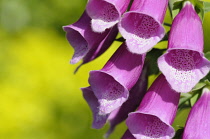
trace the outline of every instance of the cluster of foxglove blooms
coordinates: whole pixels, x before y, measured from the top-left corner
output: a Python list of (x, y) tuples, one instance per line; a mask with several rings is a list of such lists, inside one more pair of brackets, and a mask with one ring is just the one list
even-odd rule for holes
[[(106, 134), (106, 138), (113, 131), (116, 125), (125, 120), (128, 128), (122, 138), (125, 139), (146, 139), (148, 138), (169, 139), (174, 137), (175, 131), (172, 125), (176, 115), (180, 98), (180, 94), (190, 92), (193, 88), (201, 79), (207, 75), (210, 69), (210, 61), (204, 57), (203, 50), (203, 35), (202, 22), (195, 10), (194, 6), (188, 1), (184, 2), (182, 8), (173, 21), (168, 40), (168, 48), (164, 54), (158, 58), (157, 62), (161, 73), (147, 91), (147, 84), (149, 75), (148, 71), (152, 68), (150, 63), (146, 60), (147, 54), (158, 42), (162, 40), (165, 34), (165, 29), (162, 25), (168, 4), (168, 0), (135, 0), (131, 2), (130, 0), (89, 0), (87, 4), (86, 9), (81, 17), (76, 23), (62, 27), (66, 32), (67, 39), (75, 51), (71, 63), (74, 64), (82, 60), (82, 65), (93, 60), (105, 52), (116, 38), (118, 31), (125, 40), (101, 70), (90, 71), (89, 82), (90, 86), (81, 89), (84, 97), (91, 109), (93, 114), (93, 120), (92, 127), (97, 129), (102, 128), (108, 120), (110, 124), (110, 129)], [(182, 137), (185, 139), (210, 139), (210, 106), (210, 91), (205, 88), (200, 98), (193, 107), (189, 115)]]

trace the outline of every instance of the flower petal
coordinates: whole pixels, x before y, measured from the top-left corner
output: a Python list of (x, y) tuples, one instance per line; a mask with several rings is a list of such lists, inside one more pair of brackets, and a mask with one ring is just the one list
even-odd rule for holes
[(122, 13), (124, 13), (127, 8), (130, 1), (131, 0), (89, 0), (86, 8), (87, 10), (87, 12), (92, 19), (91, 22), (91, 24), (93, 31), (98, 32), (103, 32), (107, 29), (110, 28), (119, 22)]
[(179, 13), (175, 18), (173, 21), (172, 26), (170, 32), (168, 44), (168, 48), (171, 49), (185, 49), (197, 51), (201, 53), (203, 53), (203, 35), (202, 22), (200, 18), (194, 9), (193, 5), (188, 1), (186, 1), (184, 5), (184, 6)]
[(89, 82), (93, 90), (96, 97), (97, 97), (100, 104), (99, 107), (99, 114), (103, 115), (111, 112), (120, 106), (127, 100), (129, 93), (128, 89), (127, 88), (123, 86), (111, 76), (108, 74), (104, 72), (100, 71), (91, 71), (90, 74)]
[(175, 117), (178, 105), (180, 94), (171, 89), (164, 76), (160, 75), (154, 82), (146, 94), (141, 103), (137, 111), (135, 112), (130, 113), (126, 121), (126, 123), (130, 131), (133, 135), (135, 137), (138, 139), (147, 138), (152, 138), (171, 139), (174, 135), (175, 133), (173, 127), (170, 125), (172, 124)]
[(92, 124), (92, 128), (99, 129), (103, 127), (106, 122), (106, 121), (108, 117), (108, 115), (99, 115), (99, 111), (98, 107), (99, 105), (98, 101), (93, 92), (91, 88), (92, 87), (87, 87), (85, 88), (81, 88), (82, 92), (83, 92), (83, 96), (90, 107), (92, 111), (93, 116), (93, 120), (94, 119)]
[(203, 54), (196, 51), (184, 49), (169, 49), (168, 52), (161, 56), (158, 60), (158, 64), (159, 68), (166, 77), (167, 81), (168, 81), (172, 88), (178, 92), (182, 92), (185, 93), (190, 92), (193, 87), (199, 82), (199, 80), (206, 76), (209, 71), (210, 67), (210, 63), (203, 55)]
[(161, 25), (163, 21), (165, 14), (168, 2), (168, 0), (160, 0), (162, 1), (156, 0), (134, 0), (131, 7), (130, 12), (126, 12), (119, 23), (119, 30), (122, 35), (126, 40), (126, 44), (127, 44), (129, 50), (133, 53), (142, 54), (147, 52), (151, 50), (153, 46), (157, 44), (164, 36), (165, 32), (164, 27)]
[(210, 131), (209, 133), (210, 125), (210, 118), (209, 120), (210, 114), (210, 90), (206, 88), (203, 89), (203, 93), (202, 95), (199, 99), (194, 105), (191, 110), (187, 120), (186, 125), (184, 129), (183, 135), (183, 139), (209, 139), (210, 137)]
[(96, 58), (101, 55), (101, 54), (107, 50), (114, 40), (118, 32), (117, 26), (116, 26), (111, 29), (104, 31), (106, 32), (101, 33), (97, 33), (93, 32), (90, 25), (91, 19), (87, 14), (86, 11), (85, 11), (79, 20), (73, 24), (69, 25), (63, 27), (64, 31), (66, 31), (66, 35), (67, 39), (71, 45), (74, 49), (74, 54), (71, 60), (71, 64), (73, 64), (77, 63), (82, 59), (83, 59), (83, 63), (81, 64), (84, 64)]
[(128, 100), (127, 101), (123, 103), (121, 107), (115, 110), (109, 115), (108, 120), (110, 123), (110, 127), (106, 134), (106, 137), (108, 137), (113, 131), (116, 126), (117, 125), (123, 121), (127, 118), (129, 113), (135, 111), (138, 106), (143, 98), (147, 90), (148, 74), (148, 70), (147, 65), (145, 65), (142, 72), (140, 77), (137, 82), (134, 86), (130, 91)]
[(168, 48), (167, 52), (158, 59), (158, 66), (161, 71), (166, 77), (167, 81), (168, 81), (172, 88), (178, 92), (182, 92), (185, 93), (190, 91), (199, 81), (201, 79), (206, 76), (210, 69), (210, 62), (203, 55), (203, 38), (202, 23), (199, 17), (195, 11), (192, 4), (188, 1), (186, 1), (183, 8), (180, 12), (175, 18), (172, 24), (169, 39)]
[(112, 112), (112, 111), (120, 106), (128, 99), (129, 91), (135, 84), (137, 81), (139, 77), (144, 63), (145, 55), (145, 54), (141, 55), (133, 54), (128, 51), (124, 43), (120, 47), (102, 69), (97, 71), (91, 71), (90, 73), (89, 82), (94, 93), (97, 98), (98, 98), (100, 105), (99, 109), (100, 109), (101, 114), (106, 114)]
[(122, 35), (126, 40), (126, 43), (130, 52), (138, 54), (142, 54), (147, 52), (152, 49), (153, 46), (155, 45), (164, 37), (165, 31), (162, 25), (152, 17), (146, 14), (137, 12), (132, 12), (132, 11), (124, 14), (123, 17), (118, 25), (119, 29), (119, 30)]
[(160, 0), (162, 1), (158, 0), (134, 0), (130, 9), (130, 11), (133, 11), (142, 13), (152, 17), (157, 21), (161, 23), (163, 23), (163, 22), (165, 15), (168, 3), (168, 0)]

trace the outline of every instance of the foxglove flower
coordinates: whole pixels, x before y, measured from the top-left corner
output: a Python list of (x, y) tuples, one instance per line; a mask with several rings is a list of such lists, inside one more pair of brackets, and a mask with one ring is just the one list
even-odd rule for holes
[(69, 42), (74, 49), (74, 54), (71, 60), (71, 64), (74, 64), (78, 62), (82, 59), (83, 59), (83, 63), (81, 64), (84, 64), (96, 58), (102, 54), (105, 50), (107, 50), (114, 40), (118, 32), (117, 26), (116, 26), (111, 29), (107, 30), (103, 33), (96, 33), (92, 31), (90, 24), (91, 18), (87, 15), (86, 10), (81, 17), (76, 23), (69, 25), (63, 27), (64, 31), (66, 31), (66, 36)]
[(145, 53), (152, 49), (152, 47), (156, 44), (164, 37), (165, 31), (163, 26), (162, 25), (166, 10), (168, 2), (168, 0), (134, 0), (132, 5), (130, 11), (125, 13), (119, 23), (119, 30), (123, 37), (126, 39), (126, 43), (130, 52), (140, 54)]
[(122, 137), (121, 139), (137, 139), (129, 132), (131, 131), (127, 130), (126, 131)]
[(137, 82), (131, 90), (130, 93), (128, 100), (124, 103), (121, 106), (110, 113), (108, 114), (102, 115), (99, 113), (99, 109), (100, 105), (91, 88), (92, 87), (81, 88), (82, 92), (83, 92), (83, 96), (90, 107), (92, 111), (93, 119), (92, 127), (98, 129), (103, 127), (107, 120), (111, 121), (110, 122), (110, 129), (105, 136), (108, 137), (114, 129), (117, 124), (118, 124), (127, 118), (128, 113), (134, 111), (138, 106), (146, 91), (147, 87), (147, 79), (148, 77), (147, 72), (147, 68), (144, 67), (144, 68), (140, 77)]
[(159, 68), (166, 77), (167, 81), (168, 81), (172, 88), (178, 92), (182, 92), (184, 93), (188, 92), (198, 83), (200, 79), (207, 75), (209, 71), (210, 67), (210, 62), (204, 57), (203, 50), (203, 36), (202, 23), (193, 6), (189, 1), (187, 1), (180, 12), (173, 21), (170, 33), (168, 44), (168, 48), (167, 52), (158, 59), (158, 64)]
[(128, 98), (129, 94), (129, 90), (134, 86), (137, 81), (139, 77), (144, 63), (145, 55), (146, 54), (139, 55), (130, 53), (127, 49), (126, 45), (123, 43), (120, 47), (105, 65), (101, 70), (97, 70), (93, 71), (90, 72), (89, 82), (93, 91), (99, 102), (100, 103), (99, 112), (102, 115), (108, 114), (123, 104)]
[(151, 138), (171, 139), (174, 135), (174, 130), (172, 126), (170, 125), (172, 124), (175, 117), (179, 100), (180, 94), (171, 89), (164, 76), (161, 74), (154, 82), (146, 94), (136, 112), (129, 113), (126, 123), (132, 135), (138, 139), (142, 139), (147, 138), (147, 139)]
[(116, 126), (117, 125), (126, 119), (129, 113), (135, 111), (146, 93), (147, 89), (148, 79), (148, 67), (146, 63), (145, 64), (140, 77), (137, 82), (134, 86), (130, 91), (128, 99), (125, 103), (122, 104), (122, 106), (112, 112), (111, 113), (108, 118), (108, 120), (110, 123), (110, 127), (108, 131), (105, 136), (107, 137), (112, 133)]
[(187, 120), (185, 128), (184, 127), (183, 139), (210, 139), (210, 118), (209, 120), (210, 114), (210, 90), (206, 88), (204, 88), (202, 96), (199, 99), (194, 105), (191, 110)]
[(88, 15), (92, 18), (91, 23), (91, 24), (93, 31), (98, 32), (104, 32), (106, 29), (111, 27), (118, 23), (121, 17), (121, 16), (126, 10), (130, 2), (130, 0), (89, 0), (87, 4), (86, 8)]

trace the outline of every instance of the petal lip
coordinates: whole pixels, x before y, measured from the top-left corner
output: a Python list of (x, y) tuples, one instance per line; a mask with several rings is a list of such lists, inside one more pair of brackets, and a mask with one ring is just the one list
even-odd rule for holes
[(164, 54), (158, 58), (158, 66), (161, 72), (165, 75), (166, 79), (169, 83), (172, 88), (173, 89), (178, 92), (186, 93), (191, 91), (191, 90), (199, 81), (201, 79), (207, 75), (210, 69), (210, 61), (209, 61), (204, 57), (203, 53), (196, 51), (188, 49), (173, 49), (171, 48)]
[(115, 110), (109, 115), (108, 120), (110, 124), (110, 127), (105, 136), (108, 137), (114, 130), (116, 126), (127, 118), (129, 113), (135, 111), (142, 100), (147, 91), (148, 81), (148, 66), (149, 65), (145, 64), (143, 69), (141, 75), (136, 83), (129, 92), (129, 96), (127, 100), (123, 103), (121, 107)]
[(128, 99), (129, 91), (136, 83), (139, 78), (140, 75), (144, 64), (145, 54), (139, 55), (130, 53), (127, 49), (127, 47), (124, 42), (117, 50), (114, 54), (108, 61), (102, 69), (100, 70), (91, 71), (90, 73), (89, 80), (88, 80), (91, 87), (100, 104), (100, 110), (101, 114), (107, 114), (119, 107)]
[(88, 15), (92, 18), (91, 25), (92, 28), (94, 32), (103, 32), (107, 29), (110, 28), (119, 22), (120, 18), (122, 13), (124, 13), (128, 6), (129, 2), (129, 0), (118, 0), (112, 1), (114, 0), (89, 0), (87, 4), (86, 8)]
[[(155, 19), (153, 17), (143, 13), (134, 11), (130, 11), (125, 13), (122, 18), (118, 25), (119, 31), (124, 38), (126, 39), (126, 43), (130, 52), (138, 54), (142, 54), (147, 52), (151, 50), (153, 46), (157, 44), (164, 36), (165, 34), (165, 30), (161, 23)], [(137, 20), (139, 18), (142, 20)], [(147, 22), (150, 21), (152, 22)]]
[(90, 73), (89, 82), (94, 93), (98, 100), (100, 104), (99, 109), (100, 112), (99, 113), (103, 115), (111, 112), (120, 106), (128, 99), (129, 93), (128, 89), (118, 81), (112, 76), (107, 73), (103, 71), (91, 71)]
[(63, 25), (63, 29), (66, 33), (66, 37), (70, 44), (74, 49), (74, 54), (70, 62), (71, 64), (75, 64), (79, 62), (81, 60), (83, 60), (82, 64), (78, 67), (77, 66), (76, 72), (80, 66), (93, 60), (105, 52), (113, 42), (118, 33), (118, 29), (117, 26), (115, 26), (110, 29), (108, 29), (102, 33), (97, 33), (92, 31), (90, 23), (91, 21), (91, 19), (86, 12), (85, 10), (82, 15), (78, 21), (70, 25), (64, 26)]
[(175, 134), (175, 132), (172, 126), (169, 124), (160, 119), (161, 118), (157, 116), (149, 113), (143, 112), (145, 113), (140, 112), (136, 111), (138, 112), (133, 112), (129, 114), (129, 118), (126, 121), (126, 123), (130, 131), (132, 131), (132, 135), (137, 139), (148, 138), (156, 138), (167, 139), (171, 139)]
[(92, 128), (98, 129), (102, 128), (105, 124), (108, 117), (108, 115), (99, 115), (99, 108), (98, 110), (99, 105), (98, 101), (93, 92), (91, 88), (92, 87), (88, 87), (84, 88), (81, 88), (82, 92), (83, 92), (83, 96), (86, 101), (91, 109), (93, 117)]
[(110, 22), (106, 22), (102, 20), (98, 19), (92, 19), (91, 22), (91, 27), (94, 32), (103, 32), (107, 29), (112, 27), (119, 22), (119, 19), (115, 21)]
[(68, 25), (63, 27), (64, 31), (68, 32), (66, 33), (66, 37), (71, 46), (74, 48), (74, 52), (75, 51), (73, 56), (70, 62), (71, 64), (75, 64), (79, 62), (88, 52), (89, 51), (88, 46), (88, 44), (84, 37), (83, 37), (79, 31), (78, 30), (77, 32), (78, 28), (72, 25)]
[(157, 138), (170, 139), (174, 135), (174, 131), (171, 125), (173, 122), (176, 115), (176, 111), (177, 111), (180, 94), (171, 89), (171, 88), (168, 83), (163, 74), (162, 74), (158, 76), (158, 77), (153, 83), (144, 97), (139, 107), (136, 112), (129, 113), (126, 123), (130, 131), (137, 139), (148, 138)]

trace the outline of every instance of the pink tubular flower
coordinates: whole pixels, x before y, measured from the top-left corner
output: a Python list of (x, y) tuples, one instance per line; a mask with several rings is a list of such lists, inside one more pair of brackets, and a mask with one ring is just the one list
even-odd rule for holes
[(111, 113), (108, 118), (108, 120), (110, 123), (110, 127), (108, 131), (105, 136), (107, 137), (112, 133), (116, 126), (117, 125), (123, 121), (127, 118), (129, 113), (135, 111), (139, 104), (143, 98), (147, 90), (148, 78), (148, 69), (146, 63), (145, 64), (140, 77), (137, 82), (130, 91), (129, 96), (127, 101), (122, 104), (122, 106), (112, 112)]
[(139, 55), (130, 53), (127, 49), (126, 45), (122, 44), (120, 47), (105, 65), (101, 70), (93, 71), (90, 72), (89, 82), (94, 93), (98, 100), (100, 104), (99, 111), (102, 116), (111, 112), (123, 104), (128, 98), (129, 94), (129, 90), (134, 86), (137, 81), (139, 77), (144, 63), (145, 55), (146, 54)]
[(110, 121), (110, 128), (106, 135), (104, 136), (108, 137), (111, 134), (114, 129), (116, 125), (123, 121), (127, 118), (128, 113), (134, 111), (138, 106), (143, 97), (146, 92), (147, 86), (147, 79), (148, 77), (147, 72), (147, 68), (144, 67), (144, 68), (140, 77), (137, 82), (134, 86), (130, 91), (129, 97), (127, 101), (110, 113), (104, 115), (99, 113), (99, 109), (100, 105), (97, 98), (95, 97), (94, 93), (91, 88), (92, 87), (81, 88), (82, 92), (83, 92), (83, 96), (88, 104), (92, 111), (93, 116), (93, 120), (92, 127), (98, 129), (103, 127), (107, 120)]
[(201, 79), (206, 76), (209, 71), (210, 67), (210, 62), (204, 57), (203, 50), (203, 36), (202, 23), (193, 6), (189, 1), (187, 1), (180, 12), (173, 21), (170, 33), (168, 44), (168, 48), (167, 52), (158, 59), (158, 64), (159, 68), (166, 77), (167, 81), (168, 81), (172, 88), (178, 92), (182, 92), (185, 93), (190, 91), (199, 81)]
[(167, 139), (171, 139), (174, 135), (174, 130), (172, 126), (170, 125), (172, 124), (175, 117), (178, 105), (180, 94), (171, 89), (164, 76), (160, 75), (154, 82), (146, 94), (136, 112), (129, 113), (126, 123), (129, 129), (133, 136), (137, 139), (143, 139), (145, 138), (150, 139), (156, 138)]
[(182, 139), (210, 139), (210, 102), (210, 90), (206, 88), (203, 89), (203, 93), (202, 95), (199, 99), (194, 105), (191, 110), (187, 120)]
[(152, 49), (152, 47), (156, 44), (164, 37), (165, 31), (162, 25), (166, 10), (168, 2), (168, 0), (134, 0), (134, 1), (129, 12), (126, 12), (121, 20), (118, 25), (119, 29), (120, 32), (125, 39), (126, 39), (126, 43), (130, 52), (140, 54), (145, 53)]
[(74, 64), (78, 62), (82, 59), (83, 59), (83, 63), (81, 64), (84, 64), (96, 58), (102, 54), (105, 50), (107, 50), (114, 40), (118, 32), (117, 26), (116, 26), (111, 29), (107, 30), (103, 33), (96, 33), (92, 31), (90, 24), (91, 18), (87, 15), (86, 10), (81, 17), (76, 23), (69, 25), (63, 27), (64, 31), (66, 31), (66, 36), (69, 42), (74, 49), (74, 51), (75, 51), (71, 61), (71, 64)]
[(118, 23), (121, 17), (121, 16), (126, 10), (130, 2), (130, 0), (89, 0), (87, 4), (86, 8), (88, 15), (92, 18), (91, 23), (91, 24), (93, 31), (98, 32), (104, 32), (106, 29), (111, 27)]

